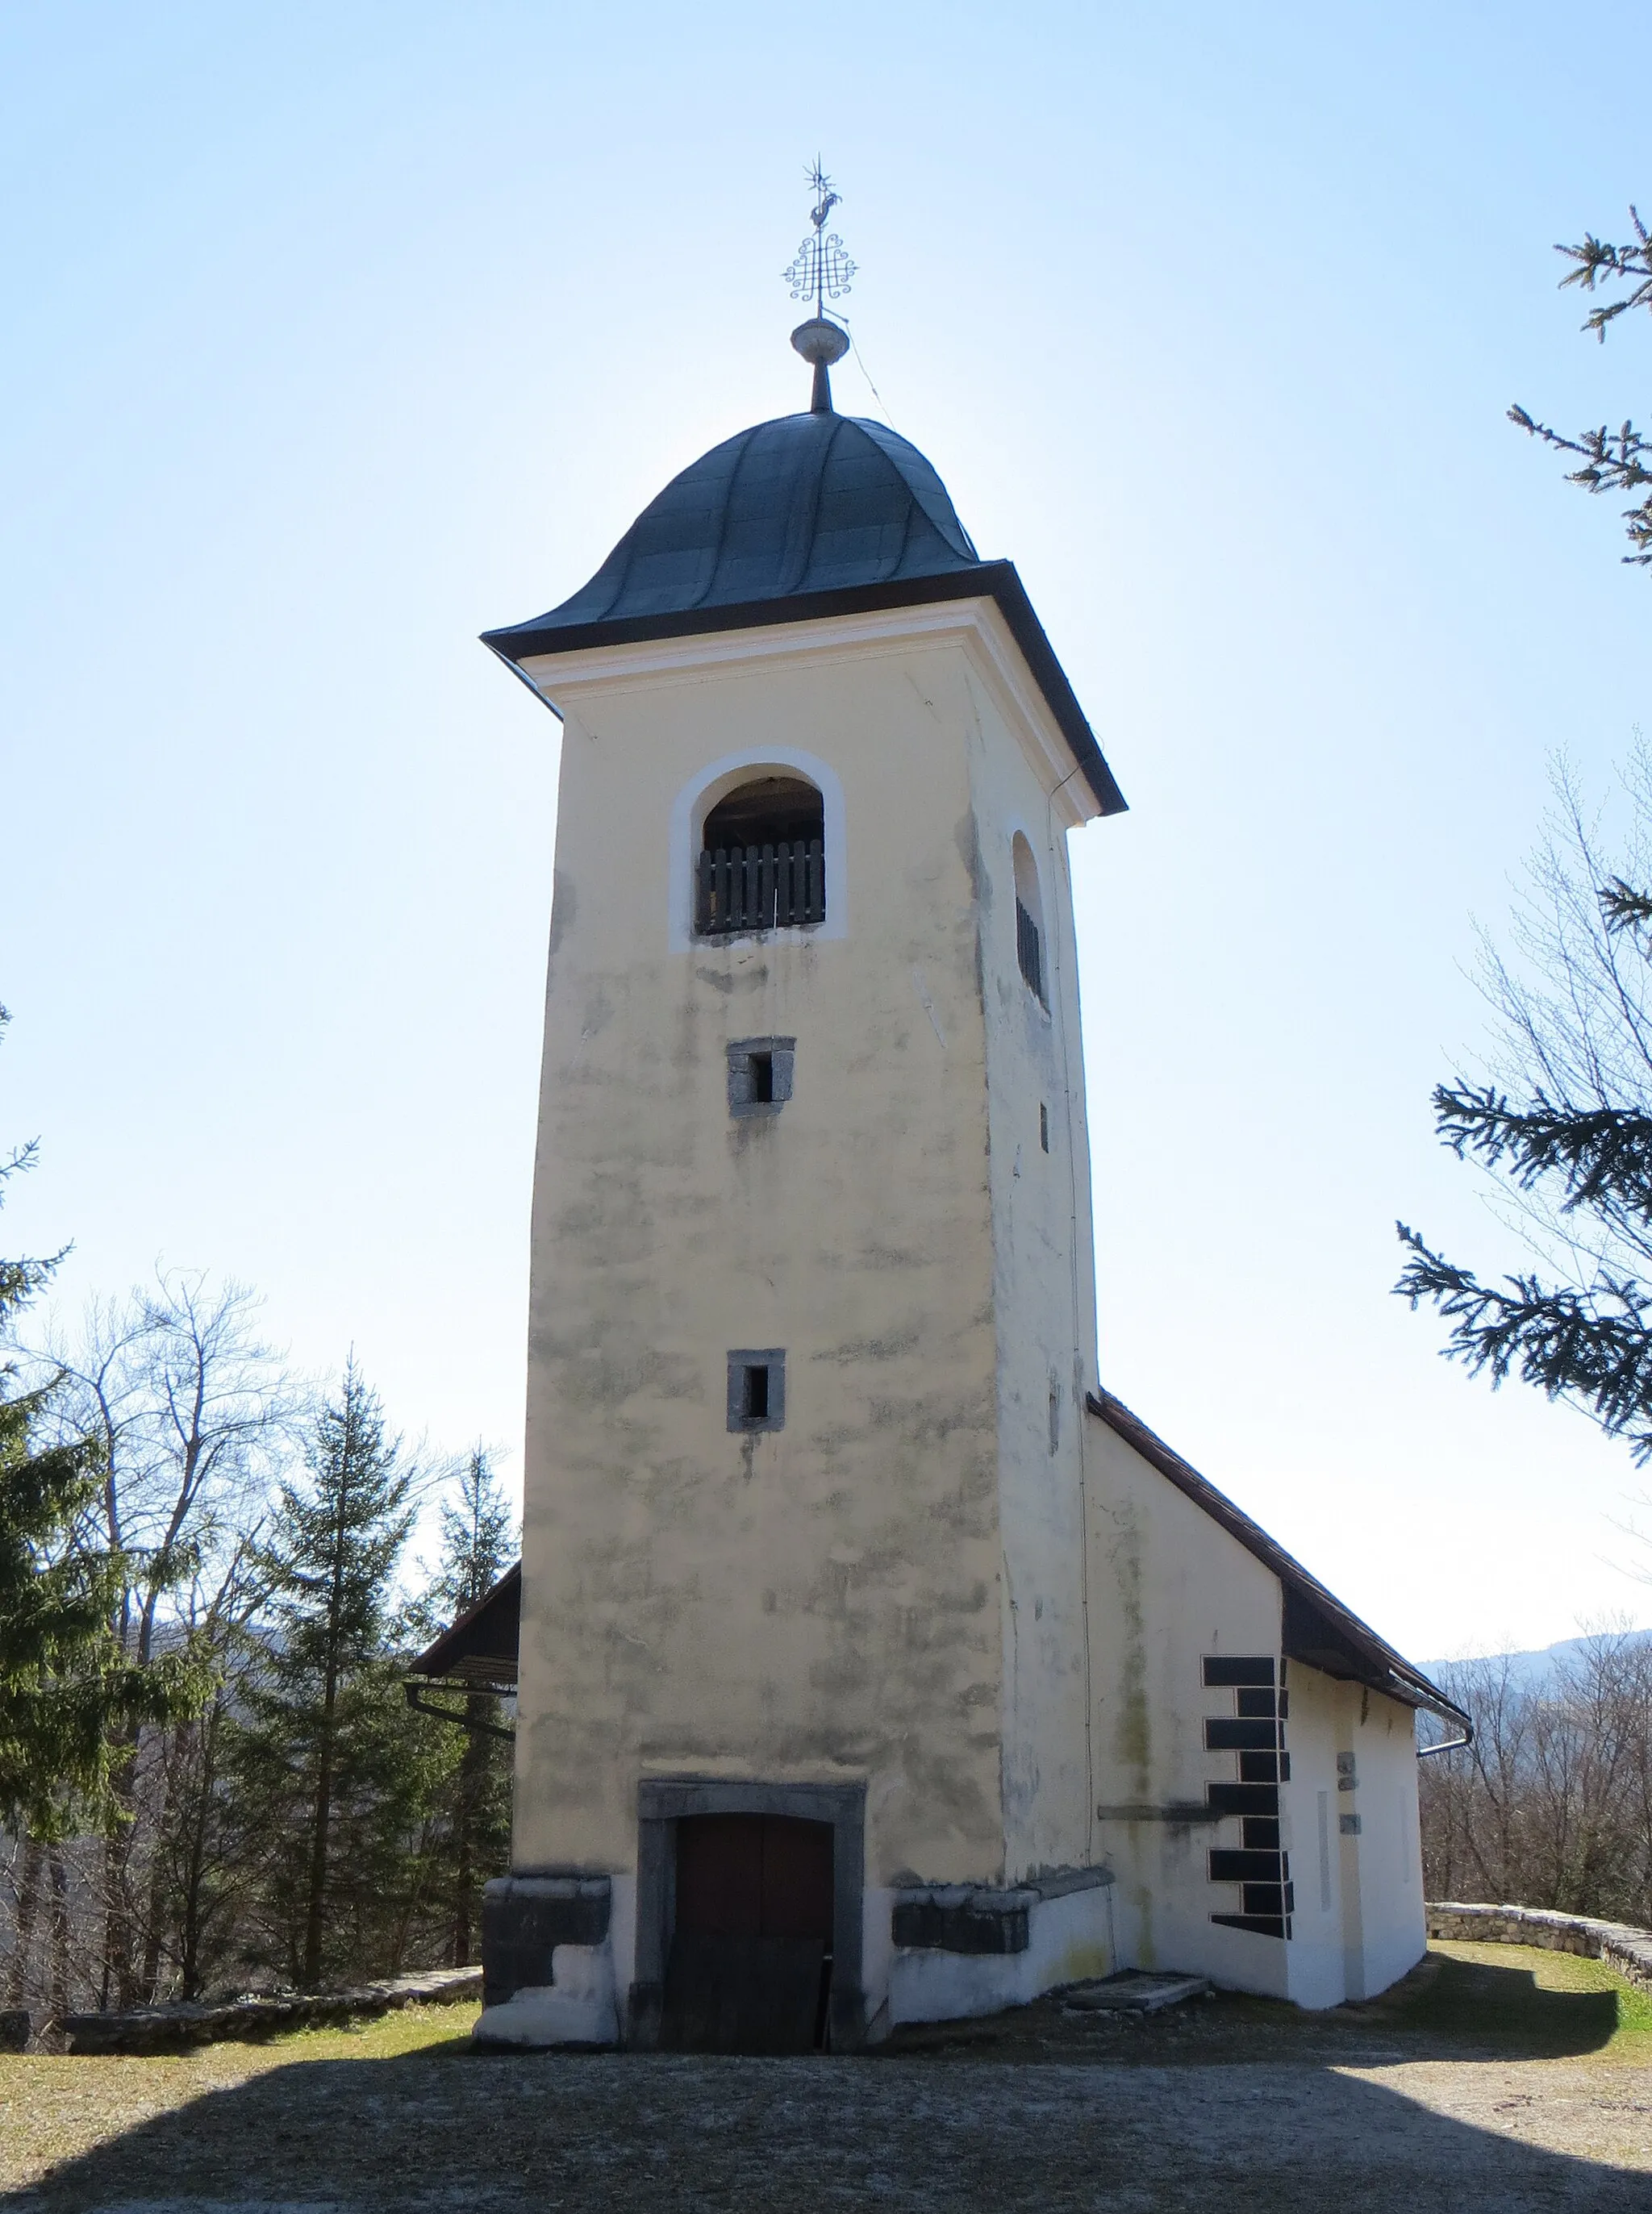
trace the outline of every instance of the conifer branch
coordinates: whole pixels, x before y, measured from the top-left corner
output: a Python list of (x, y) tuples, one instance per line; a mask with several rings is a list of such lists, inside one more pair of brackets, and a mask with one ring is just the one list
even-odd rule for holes
[[(1568, 480), (1591, 492), (1637, 492), (1652, 484), (1652, 444), (1626, 419), (1615, 432), (1606, 424), (1568, 438), (1516, 404), (1508, 410), (1509, 420), (1551, 449), (1577, 457), (1582, 466), (1568, 473)], [(1634, 242), (1619, 247), (1587, 234), (1578, 246), (1557, 245), (1555, 250), (1575, 265), (1561, 280), (1562, 289), (1575, 284), (1593, 294), (1602, 285), (1622, 283), (1630, 288), (1622, 297), (1600, 302), (1590, 309), (1583, 327), (1604, 344), (1607, 325), (1631, 309), (1652, 307), (1652, 238), (1632, 204), (1629, 211), (1636, 235)], [(1634, 551), (1622, 559), (1631, 566), (1652, 566), (1652, 491), (1623, 512), (1625, 529)]]
[(1488, 1285), (1431, 1249), (1419, 1234), (1400, 1222), (1397, 1232), (1411, 1256), (1394, 1288), (1414, 1309), (1428, 1300), (1453, 1324), (1444, 1355), (1463, 1361), (1472, 1374), (1488, 1374), (1495, 1389), (1512, 1373), (1541, 1389), (1551, 1399), (1566, 1397), (1578, 1401), (1608, 1434), (1626, 1440), (1638, 1465), (1652, 1462), (1652, 1331), (1647, 1322), (1652, 1295), (1626, 1279), (1603, 1275), (1585, 1289), (1545, 1284), (1534, 1273), (1506, 1276), (1499, 1286)]
[(1617, 1202), (1637, 1215), (1652, 1215), (1652, 1115), (1612, 1107), (1579, 1109), (1564, 1101), (1552, 1103), (1540, 1089), (1527, 1107), (1517, 1108), (1498, 1088), (1460, 1084), (1437, 1086), (1432, 1098), (1439, 1135), (1460, 1159), (1474, 1154), (1489, 1169), (1502, 1169), (1520, 1190), (1530, 1190), (1545, 1176), (1557, 1175), (1563, 1182), (1562, 1213)]

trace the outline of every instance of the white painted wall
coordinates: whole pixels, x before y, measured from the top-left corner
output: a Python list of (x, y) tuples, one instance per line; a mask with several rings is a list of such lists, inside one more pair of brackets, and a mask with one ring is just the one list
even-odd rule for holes
[[(1338, 1827), (1339, 1813), (1351, 1809), (1352, 1801), (1338, 1792), (1336, 1756), (1343, 1740), (1342, 1685), (1294, 1662), (1288, 1667), (1289, 1716), (1288, 1726), (1293, 1775), (1282, 1795), (1285, 1839), (1294, 1889), (1294, 1911), (1288, 1981), (1288, 1995), (1307, 2009), (1340, 2004), (1349, 1994), (1343, 1943), (1343, 1855)], [(1324, 1815), (1324, 1853), (1321, 1849), (1321, 1812)]]
[[(1319, 2007), (1375, 1995), (1410, 1970), (1427, 1950), (1418, 1824), (1415, 1719), (1410, 1709), (1396, 1701), (1293, 1663), (1290, 1667), (1292, 1780), (1288, 1790), (1295, 1908), (1289, 1995), (1305, 2006)], [(1337, 1754), (1354, 1756), (1355, 1789), (1341, 1790)], [(1344, 1832), (1341, 1817), (1358, 1816), (1358, 1832)], [(1320, 1856), (1320, 1801), (1325, 1806), (1325, 1855)]]

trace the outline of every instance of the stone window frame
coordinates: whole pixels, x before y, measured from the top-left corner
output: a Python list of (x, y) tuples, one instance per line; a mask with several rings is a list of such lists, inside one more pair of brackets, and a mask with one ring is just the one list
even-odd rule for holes
[[(736, 1120), (772, 1118), (792, 1096), (797, 1041), (795, 1037), (768, 1036), (731, 1041), (726, 1045), (728, 1110)], [(768, 1055), (771, 1063), (772, 1092), (768, 1102), (752, 1098), (751, 1061), (756, 1055)]]
[[(780, 1430), (786, 1423), (786, 1349), (731, 1349), (727, 1355), (727, 1428), (731, 1434), (753, 1434)], [(744, 1412), (746, 1371), (759, 1367), (768, 1369), (767, 1414), (754, 1418)]]
[(866, 1786), (864, 1782), (833, 1783), (781, 1783), (688, 1777), (641, 1778), (637, 1786), (638, 1834), (633, 1979), (629, 1991), (627, 2043), (648, 2050), (657, 2046), (665, 1972), (675, 1929), (676, 1823), (700, 1814), (757, 1814), (829, 1823), (833, 1832), (833, 1967), (829, 2007), (830, 2045), (837, 2052), (857, 2051), (866, 2040), (866, 2012), (862, 1975)]

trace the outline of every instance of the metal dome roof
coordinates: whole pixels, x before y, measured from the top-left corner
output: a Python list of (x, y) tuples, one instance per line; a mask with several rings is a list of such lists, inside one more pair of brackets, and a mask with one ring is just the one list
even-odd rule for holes
[(587, 584), (559, 606), (536, 618), (483, 633), (483, 642), (515, 667), (535, 657), (658, 639), (955, 599), (994, 600), (1105, 815), (1126, 804), (1011, 562), (981, 560), (933, 465), (913, 445), (882, 424), (831, 413), (829, 406), (754, 425), (711, 450), (671, 480), (646, 508)]
[(489, 634), (489, 643), (502, 645), (533, 633), (954, 572), (982, 566), (935, 469), (914, 446), (883, 425), (834, 413), (808, 412), (757, 425), (717, 445), (680, 474), (649, 504), (586, 586), (545, 616)]

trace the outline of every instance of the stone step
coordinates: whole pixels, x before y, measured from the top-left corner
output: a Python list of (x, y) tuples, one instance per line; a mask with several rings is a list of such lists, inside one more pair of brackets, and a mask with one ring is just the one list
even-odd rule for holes
[(1069, 1986), (1060, 1994), (1064, 2012), (1084, 2013), (1110, 2011), (1149, 2014), (1193, 1997), (1209, 1995), (1213, 1989), (1208, 1979), (1195, 1975), (1159, 1974), (1139, 1971), (1123, 1971), (1108, 1978)]

